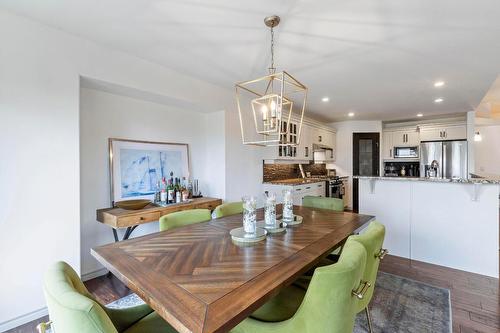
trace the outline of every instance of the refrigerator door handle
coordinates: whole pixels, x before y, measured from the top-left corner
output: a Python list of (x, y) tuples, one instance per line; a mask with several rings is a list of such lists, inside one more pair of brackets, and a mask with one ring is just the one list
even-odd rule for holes
[(443, 170), (442, 178), (449, 178), (447, 172), (447, 154), (446, 156), (447, 150), (447, 145), (445, 144), (443, 144), (443, 149), (442, 172)]

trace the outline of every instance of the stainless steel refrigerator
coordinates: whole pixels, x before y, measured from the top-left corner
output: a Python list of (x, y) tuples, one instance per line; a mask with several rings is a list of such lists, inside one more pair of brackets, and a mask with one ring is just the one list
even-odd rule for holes
[(468, 157), (467, 140), (458, 140), (456, 141), (444, 141), (422, 142), (420, 146), (420, 174), (424, 177), (451, 178), (468, 178), (468, 173), (467, 169), (468, 161)]

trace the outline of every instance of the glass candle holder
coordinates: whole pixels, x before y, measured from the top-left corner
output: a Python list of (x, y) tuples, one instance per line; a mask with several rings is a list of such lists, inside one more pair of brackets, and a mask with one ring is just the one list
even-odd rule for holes
[(276, 195), (273, 193), (266, 196), (265, 201), (265, 225), (268, 227), (273, 228), (277, 228), (276, 213)]
[(243, 204), (243, 225), (245, 233), (250, 234), (255, 234), (256, 230), (256, 201), (255, 197), (251, 196), (246, 196), (242, 198)]
[(287, 190), (283, 190), (283, 221), (285, 222), (289, 222), (293, 221), (294, 216), (293, 213), (293, 204), (292, 191), (289, 189), (285, 189)]

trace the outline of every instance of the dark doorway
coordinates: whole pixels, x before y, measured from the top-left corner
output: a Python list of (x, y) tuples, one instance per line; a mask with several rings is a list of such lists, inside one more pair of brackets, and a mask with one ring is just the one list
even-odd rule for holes
[[(353, 133), (353, 176), (379, 176), (380, 156), (379, 149), (380, 133)], [(357, 213), (359, 210), (359, 179), (353, 179), (353, 211)]]

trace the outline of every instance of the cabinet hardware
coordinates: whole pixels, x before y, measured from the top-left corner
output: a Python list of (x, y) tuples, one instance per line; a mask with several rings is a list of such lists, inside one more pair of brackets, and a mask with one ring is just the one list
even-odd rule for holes
[(392, 149), (390, 149), (390, 157), (392, 157)]
[(306, 187), (306, 189), (311, 189), (311, 187)]
[(318, 142), (322, 142), (322, 136), (320, 136), (322, 135), (318, 136)]

